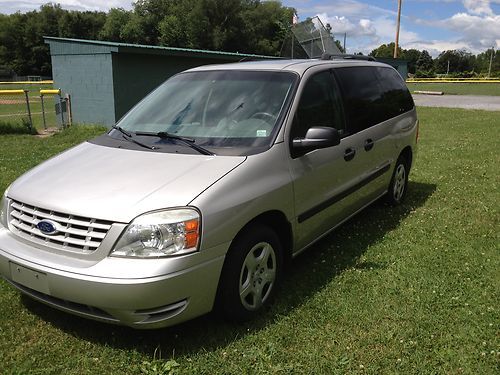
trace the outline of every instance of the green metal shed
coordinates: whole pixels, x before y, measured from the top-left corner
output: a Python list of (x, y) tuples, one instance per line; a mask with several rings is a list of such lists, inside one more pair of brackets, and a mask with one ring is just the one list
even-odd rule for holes
[(400, 59), (388, 58), (384, 58), (376, 57), (376, 60), (383, 63), (387, 64), (393, 67), (398, 71), (401, 76), (405, 81), (408, 77), (408, 60)]
[(275, 57), (248, 54), (132, 44), (50, 37), (43, 37), (50, 48), (54, 86), (71, 95), (73, 122), (78, 123), (92, 123), (112, 126), (135, 104), (161, 83), (176, 73), (196, 66), (240, 61), (242, 59), (271, 59)]

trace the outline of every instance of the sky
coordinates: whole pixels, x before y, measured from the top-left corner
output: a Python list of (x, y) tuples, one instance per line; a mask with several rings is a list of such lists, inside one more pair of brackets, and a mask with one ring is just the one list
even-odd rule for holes
[[(400, 46), (405, 49), (413, 48), (427, 51), (435, 57), (444, 50), (457, 49), (464, 49), (475, 54), (482, 52), (489, 48), (500, 49), (500, 0), (402, 0)], [(309, 17), (318, 16), (325, 24), (329, 23), (337, 39), (342, 40), (346, 32), (346, 41), (347, 53), (365, 52), (365, 54), (382, 44), (394, 41), (395, 37), (397, 10), (397, 0), (282, 0), (283, 5), (294, 7), (297, 11), (299, 22)], [(99, 10), (106, 11), (113, 7), (132, 9), (132, 0), (54, 0), (67, 10)], [(0, 13), (10, 14), (19, 11), (24, 12), (39, 8), (46, 0), (0, 0)]]

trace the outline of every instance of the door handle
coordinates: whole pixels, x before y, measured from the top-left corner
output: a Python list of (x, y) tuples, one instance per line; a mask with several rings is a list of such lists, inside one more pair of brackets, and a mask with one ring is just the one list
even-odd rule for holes
[(345, 161), (349, 161), (353, 159), (356, 153), (356, 150), (351, 148), (347, 148), (349, 149), (346, 149), (344, 155), (344, 159)]
[(373, 148), (374, 144), (374, 141), (370, 138), (366, 140), (364, 146), (365, 151), (369, 151)]

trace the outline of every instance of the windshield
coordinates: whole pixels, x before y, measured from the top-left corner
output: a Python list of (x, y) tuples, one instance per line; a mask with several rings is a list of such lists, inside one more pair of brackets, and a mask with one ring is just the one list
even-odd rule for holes
[(117, 125), (126, 131), (155, 133), (164, 132), (177, 136), (190, 138), (198, 145), (211, 148), (243, 147), (241, 148), (269, 147), (279, 127), (282, 112), (296, 77), (294, 74), (286, 72), (250, 71), (209, 71), (184, 73), (171, 78), (150, 94), (123, 118)]

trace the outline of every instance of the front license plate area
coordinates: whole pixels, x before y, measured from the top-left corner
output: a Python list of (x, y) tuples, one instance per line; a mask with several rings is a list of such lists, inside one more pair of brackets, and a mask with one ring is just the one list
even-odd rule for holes
[(50, 295), (48, 284), (47, 275), (44, 273), (27, 268), (17, 264), (11, 262), (10, 265), (11, 277), (13, 281), (26, 287), (37, 291), (46, 294)]

